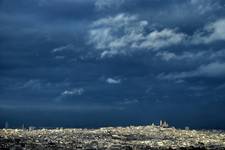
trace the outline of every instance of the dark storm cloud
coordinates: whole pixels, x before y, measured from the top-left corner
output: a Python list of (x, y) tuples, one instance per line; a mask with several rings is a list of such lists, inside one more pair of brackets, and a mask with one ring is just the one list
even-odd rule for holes
[[(225, 14), (225, 2), (221, 0), (214, 1), (209, 0), (90, 0), (0, 0), (0, 7), (0, 109), (15, 109), (12, 104), (19, 104), (17, 109), (23, 109), (23, 103), (27, 106), (50, 108), (52, 103), (52, 109), (59, 109), (59, 105), (69, 109), (96, 111), (103, 108), (117, 110), (121, 108), (128, 111), (146, 105), (168, 105), (179, 104), (183, 106), (189, 104), (194, 106), (203, 104), (208, 105), (224, 104), (223, 100), (225, 96), (223, 92), (225, 81), (225, 43)], [(85, 105), (93, 105), (93, 107), (85, 107)]]

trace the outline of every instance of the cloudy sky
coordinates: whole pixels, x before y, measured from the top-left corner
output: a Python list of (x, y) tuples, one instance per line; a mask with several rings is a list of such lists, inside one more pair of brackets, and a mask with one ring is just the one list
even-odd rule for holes
[(37, 126), (93, 127), (104, 126), (131, 125), (140, 125), (156, 123), (161, 119), (167, 120), (171, 125), (179, 127), (189, 126), (193, 128), (224, 128), (225, 118), (225, 0), (219, 0), (79, 0), (0, 0), (0, 127), (4, 127), (6, 121), (13, 127), (17, 127), (23, 124)]

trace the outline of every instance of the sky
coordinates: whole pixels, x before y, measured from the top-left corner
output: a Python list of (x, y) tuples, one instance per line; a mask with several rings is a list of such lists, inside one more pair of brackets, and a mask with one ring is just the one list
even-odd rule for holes
[(159, 120), (166, 120), (172, 126), (183, 128), (187, 126), (198, 129), (225, 129), (225, 8), (225, 0), (18, 0), (0, 0), (0, 128), (4, 127), (6, 121), (11, 128), (19, 127), (23, 124), (27, 126), (48, 127), (77, 127), (92, 128), (106, 126), (146, 125), (153, 123), (158, 124)]

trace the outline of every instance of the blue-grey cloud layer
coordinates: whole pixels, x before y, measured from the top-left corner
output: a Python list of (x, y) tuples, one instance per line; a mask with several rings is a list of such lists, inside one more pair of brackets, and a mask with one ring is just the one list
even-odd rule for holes
[[(208, 0), (111, 0), (26, 0), (16, 1), (0, 0), (0, 112), (3, 112), (1, 123), (11, 118), (4, 115), (5, 111), (12, 110), (12, 116), (16, 116), (14, 112), (25, 110), (32, 112), (32, 107), (34, 117), (38, 108), (46, 112), (48, 108), (52, 111), (64, 111), (68, 108), (68, 113), (81, 112), (105, 112), (100, 115), (102, 119), (97, 125), (104, 125), (107, 121), (105, 111), (109, 113), (116, 124), (126, 124), (122, 121), (115, 121), (119, 112), (124, 113), (123, 117), (129, 122), (129, 118), (133, 118), (132, 123), (138, 123), (138, 118), (142, 118), (141, 123), (164, 118), (181, 125), (187, 123), (177, 114), (182, 113), (179, 108), (184, 108), (183, 115), (190, 116), (194, 114), (199, 117), (206, 117), (215, 118), (214, 124), (205, 125), (209, 120), (194, 121), (192, 125), (196, 127), (223, 128), (216, 124), (225, 122), (224, 111), (221, 106), (224, 106), (225, 74), (225, 2), (221, 0), (214, 1)], [(140, 111), (136, 117), (131, 111), (135, 109)]]

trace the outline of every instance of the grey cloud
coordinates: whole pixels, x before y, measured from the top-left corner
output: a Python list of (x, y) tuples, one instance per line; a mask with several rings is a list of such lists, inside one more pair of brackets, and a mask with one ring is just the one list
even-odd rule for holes
[(201, 51), (193, 52), (185, 51), (180, 54), (176, 54), (175, 52), (165, 51), (159, 51), (161, 52), (157, 52), (156, 55), (158, 57), (165, 61), (173, 61), (171, 60), (186, 61), (190, 60), (193, 61), (200, 60), (205, 61), (214, 60), (209, 58), (213, 57), (217, 57), (216, 58), (218, 57), (216, 53), (214, 54), (213, 55), (211, 51)]
[(197, 75), (211, 77), (224, 77), (225, 75), (225, 63), (215, 62), (213, 63), (211, 63), (207, 65), (203, 65), (199, 67), (199, 68), (196, 72)]
[(202, 31), (197, 32), (193, 37), (193, 43), (198, 44), (204, 43), (207, 44), (211, 43), (215, 41), (224, 41), (225, 39), (225, 19), (223, 18), (224, 19), (220, 19), (214, 22), (210, 23), (204, 27), (204, 30)]
[(172, 46), (170, 45), (175, 45), (180, 43), (185, 40), (186, 35), (182, 33), (179, 33), (172, 29), (164, 29), (160, 31), (154, 31), (148, 34), (146, 37), (145, 41), (144, 41), (140, 44), (140, 48), (157, 49), (159, 49), (165, 47)]
[[(142, 50), (149, 50), (154, 51), (171, 46), (181, 45), (202, 45), (211, 43), (215, 41), (221, 41), (225, 40), (225, 32), (224, 28), (225, 24), (225, 19), (221, 19), (209, 24), (204, 27), (202, 31), (195, 32), (193, 35), (188, 35), (185, 33), (179, 32), (175, 29), (166, 28), (159, 30), (156, 29), (148, 31), (150, 26), (148, 20), (140, 20), (138, 16), (134, 15), (130, 15), (122, 13), (113, 17), (109, 17), (97, 20), (91, 26), (89, 33), (89, 44), (93, 44), (97, 50), (100, 54), (101, 58), (107, 57), (111, 57), (115, 55), (124, 55), (131, 54), (134, 52)], [(179, 58), (171, 53), (159, 53), (162, 57), (166, 59), (167, 61), (173, 58)], [(191, 57), (192, 54), (187, 52), (183, 58)]]
[(140, 102), (138, 99), (125, 99), (124, 101), (120, 102), (117, 103), (120, 105), (129, 105), (136, 104)]
[(120, 54), (128, 54), (141, 49), (154, 50), (182, 43), (185, 39), (187, 35), (180, 33), (173, 29), (168, 29), (166, 28), (159, 31), (158, 30), (154, 30), (150, 32), (147, 32), (148, 26), (148, 21), (144, 20), (140, 20), (137, 16), (124, 14), (123, 13), (112, 17), (105, 18), (97, 20), (93, 23), (89, 32), (89, 44), (93, 44), (97, 50), (101, 52), (101, 57), (112, 56)]
[[(34, 90), (38, 91), (49, 88), (49, 89), (51, 88), (55, 88), (59, 86), (60, 85), (49, 83), (51, 82), (45, 82), (39, 79), (31, 79), (29, 80), (17, 83), (15, 83), (12, 87), (12, 89), (30, 90)], [(61, 84), (64, 85), (64, 83)]]
[(66, 90), (65, 89), (62, 93), (61, 91), (61, 94), (53, 99), (54, 102), (58, 103), (65, 102), (63, 101), (68, 100), (69, 96), (70, 98), (76, 96), (81, 96), (83, 95), (85, 91), (84, 88), (71, 88)]
[(196, 7), (196, 9), (200, 14), (204, 14), (208, 12), (213, 12), (211, 11), (217, 10), (222, 8), (219, 3), (219, 1), (205, 0), (190, 0), (190, 5), (192, 5), (195, 9)]
[(161, 58), (163, 60), (168, 61), (172, 59), (175, 59), (177, 56), (175, 53), (166, 51), (164, 52), (158, 52), (156, 55), (156, 56)]
[(207, 50), (205, 49), (201, 50), (195, 49), (197, 50), (188, 50), (182, 51), (179, 53), (178, 53), (175, 51), (160, 51), (155, 54), (156, 58), (159, 58), (164, 61), (189, 61), (196, 62), (196, 61), (204, 63), (204, 62), (207, 63), (216, 60), (220, 61), (224, 60), (225, 56), (225, 50), (223, 49), (215, 51), (214, 49), (212, 50)]
[(225, 63), (215, 62), (205, 65), (202, 65), (195, 70), (186, 72), (175, 73), (171, 73), (166, 75), (164, 74), (160, 74), (158, 77), (158, 78), (163, 79), (180, 79), (184, 78), (201, 77), (205, 77), (216, 78), (220, 78), (225, 76)]
[(107, 78), (106, 81), (107, 83), (112, 84), (120, 84), (121, 83), (121, 79)]
[(189, 90), (196, 91), (202, 91), (207, 89), (207, 87), (201, 86), (192, 86), (188, 88)]
[(216, 52), (211, 50), (211, 51), (208, 52), (212, 55), (209, 55), (209, 58), (212, 59), (218, 59), (216, 60), (220, 59), (224, 59), (225, 57), (225, 49), (221, 49), (223, 50), (216, 51)]
[(53, 53), (60, 52), (67, 50), (72, 50), (76, 47), (72, 44), (69, 44), (67, 45), (55, 48), (52, 50)]
[(19, 88), (28, 88), (33, 89), (40, 90), (42, 86), (42, 84), (40, 80), (30, 80), (26, 82)]
[(95, 3), (95, 7), (99, 10), (104, 10), (109, 9), (118, 8), (126, 1), (124, 0), (96, 0)]
[(84, 89), (82, 88), (75, 88), (71, 90), (66, 90), (60, 94), (63, 96), (72, 95), (82, 95), (84, 93)]

